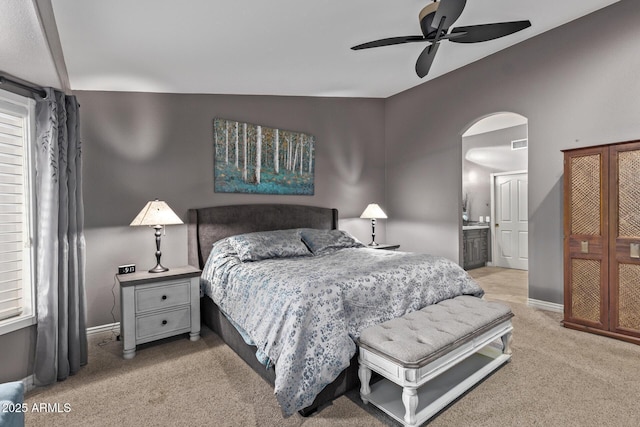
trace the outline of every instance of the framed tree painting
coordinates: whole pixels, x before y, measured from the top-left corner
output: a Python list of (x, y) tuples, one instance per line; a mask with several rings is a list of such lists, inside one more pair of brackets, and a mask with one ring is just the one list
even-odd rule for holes
[(219, 118), (214, 118), (214, 191), (218, 193), (241, 193), (295, 195), (314, 195), (315, 149), (315, 137), (305, 133), (278, 129)]

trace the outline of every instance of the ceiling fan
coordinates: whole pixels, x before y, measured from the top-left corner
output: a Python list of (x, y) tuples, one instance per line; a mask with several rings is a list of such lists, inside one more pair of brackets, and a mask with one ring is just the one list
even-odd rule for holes
[(495, 39), (515, 33), (531, 26), (531, 22), (527, 20), (458, 27), (449, 30), (450, 26), (459, 18), (466, 4), (466, 0), (435, 0), (423, 8), (419, 14), (419, 18), (422, 35), (403, 36), (387, 38), (361, 44), (350, 48), (356, 50), (415, 42), (427, 42), (431, 43), (422, 51), (417, 60), (415, 69), (418, 76), (422, 78), (428, 74), (441, 41), (446, 40), (457, 43), (476, 43)]

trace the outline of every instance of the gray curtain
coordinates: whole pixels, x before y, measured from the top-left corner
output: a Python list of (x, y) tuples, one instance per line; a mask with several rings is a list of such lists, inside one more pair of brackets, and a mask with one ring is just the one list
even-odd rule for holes
[(46, 87), (47, 98), (37, 97), (36, 102), (36, 228), (37, 334), (34, 372), (37, 385), (45, 385), (64, 379), (78, 371), (87, 361), (85, 298), (85, 242), (83, 232), (83, 215), (81, 145), (79, 139), (79, 107), (76, 98)]

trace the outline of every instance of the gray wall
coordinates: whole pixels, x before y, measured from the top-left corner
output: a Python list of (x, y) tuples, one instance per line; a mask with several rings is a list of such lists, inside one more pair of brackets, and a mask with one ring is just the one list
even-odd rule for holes
[[(85, 232), (87, 244), (86, 288), (89, 327), (119, 321), (119, 291), (114, 286), (114, 274), (120, 264), (135, 263), (139, 271), (155, 266), (155, 241), (152, 228), (127, 226), (147, 201), (156, 197), (166, 201), (184, 221), (188, 208), (241, 203), (288, 203), (336, 207), (340, 213), (340, 226), (364, 241), (370, 240), (370, 222), (358, 218), (368, 203), (377, 202), (384, 207), (384, 99), (365, 99), (165, 94), (81, 91), (76, 93), (81, 105), (81, 132), (83, 144), (85, 217)], [(316, 137), (315, 196), (280, 196), (213, 193), (213, 120), (215, 116), (290, 130), (308, 132)], [(168, 267), (187, 264), (186, 226), (168, 226), (162, 241), (162, 263)], [(384, 221), (381, 221), (380, 241), (384, 241)], [(113, 317), (111, 312), (114, 305), (114, 294), (116, 301)]]
[[(120, 321), (119, 289), (114, 284), (117, 265), (134, 262), (141, 271), (155, 266), (155, 241), (152, 228), (128, 226), (147, 201), (157, 197), (166, 201), (184, 221), (188, 208), (241, 203), (286, 203), (336, 207), (340, 214), (340, 226), (365, 242), (370, 240), (371, 223), (358, 217), (368, 204), (375, 201), (384, 208), (384, 99), (364, 99), (161, 94), (81, 91), (76, 93), (81, 105), (81, 129), (83, 157), (83, 182), (85, 209), (87, 326), (92, 327)], [(315, 196), (284, 196), (223, 194), (213, 193), (213, 117), (227, 118), (284, 129), (308, 132), (316, 137), (315, 164)], [(22, 379), (32, 373), (35, 344), (35, 327), (0, 336), (0, 348), (13, 350), (0, 352), (1, 381)], [(187, 234), (185, 225), (168, 226), (162, 240), (162, 263), (168, 267), (187, 264)], [(381, 242), (385, 240), (385, 219), (376, 230)]]
[(35, 355), (35, 348), (36, 326), (20, 329), (4, 335), (0, 335), (0, 383), (25, 379), (33, 372), (33, 363)]
[(541, 35), (454, 72), (387, 99), (386, 107), (387, 180), (388, 237), (407, 249), (435, 253), (458, 260), (460, 243), (461, 135), (477, 119), (496, 112), (513, 112), (528, 118), (529, 156), (529, 298), (557, 303), (563, 302), (562, 207), (562, 185), (563, 163), (561, 149), (636, 139), (640, 138), (640, 57), (637, 46), (640, 35), (640, 1), (624, 0), (593, 14)]

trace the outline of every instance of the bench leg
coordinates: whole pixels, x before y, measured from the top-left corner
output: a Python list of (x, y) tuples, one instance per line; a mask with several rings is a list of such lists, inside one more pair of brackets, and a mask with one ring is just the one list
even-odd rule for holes
[(360, 394), (361, 394), (361, 398), (366, 405), (370, 401), (366, 398), (371, 392), (370, 386), (371, 370), (362, 364), (360, 364), (358, 371), (358, 376), (361, 383)]
[(501, 338), (503, 345), (503, 353), (506, 354), (511, 355), (512, 353), (511, 345), (512, 343), (512, 332), (509, 332), (501, 337)]
[(416, 388), (403, 387), (402, 400), (406, 411), (404, 418), (405, 422), (411, 425), (416, 425), (416, 409), (418, 405), (418, 397)]

